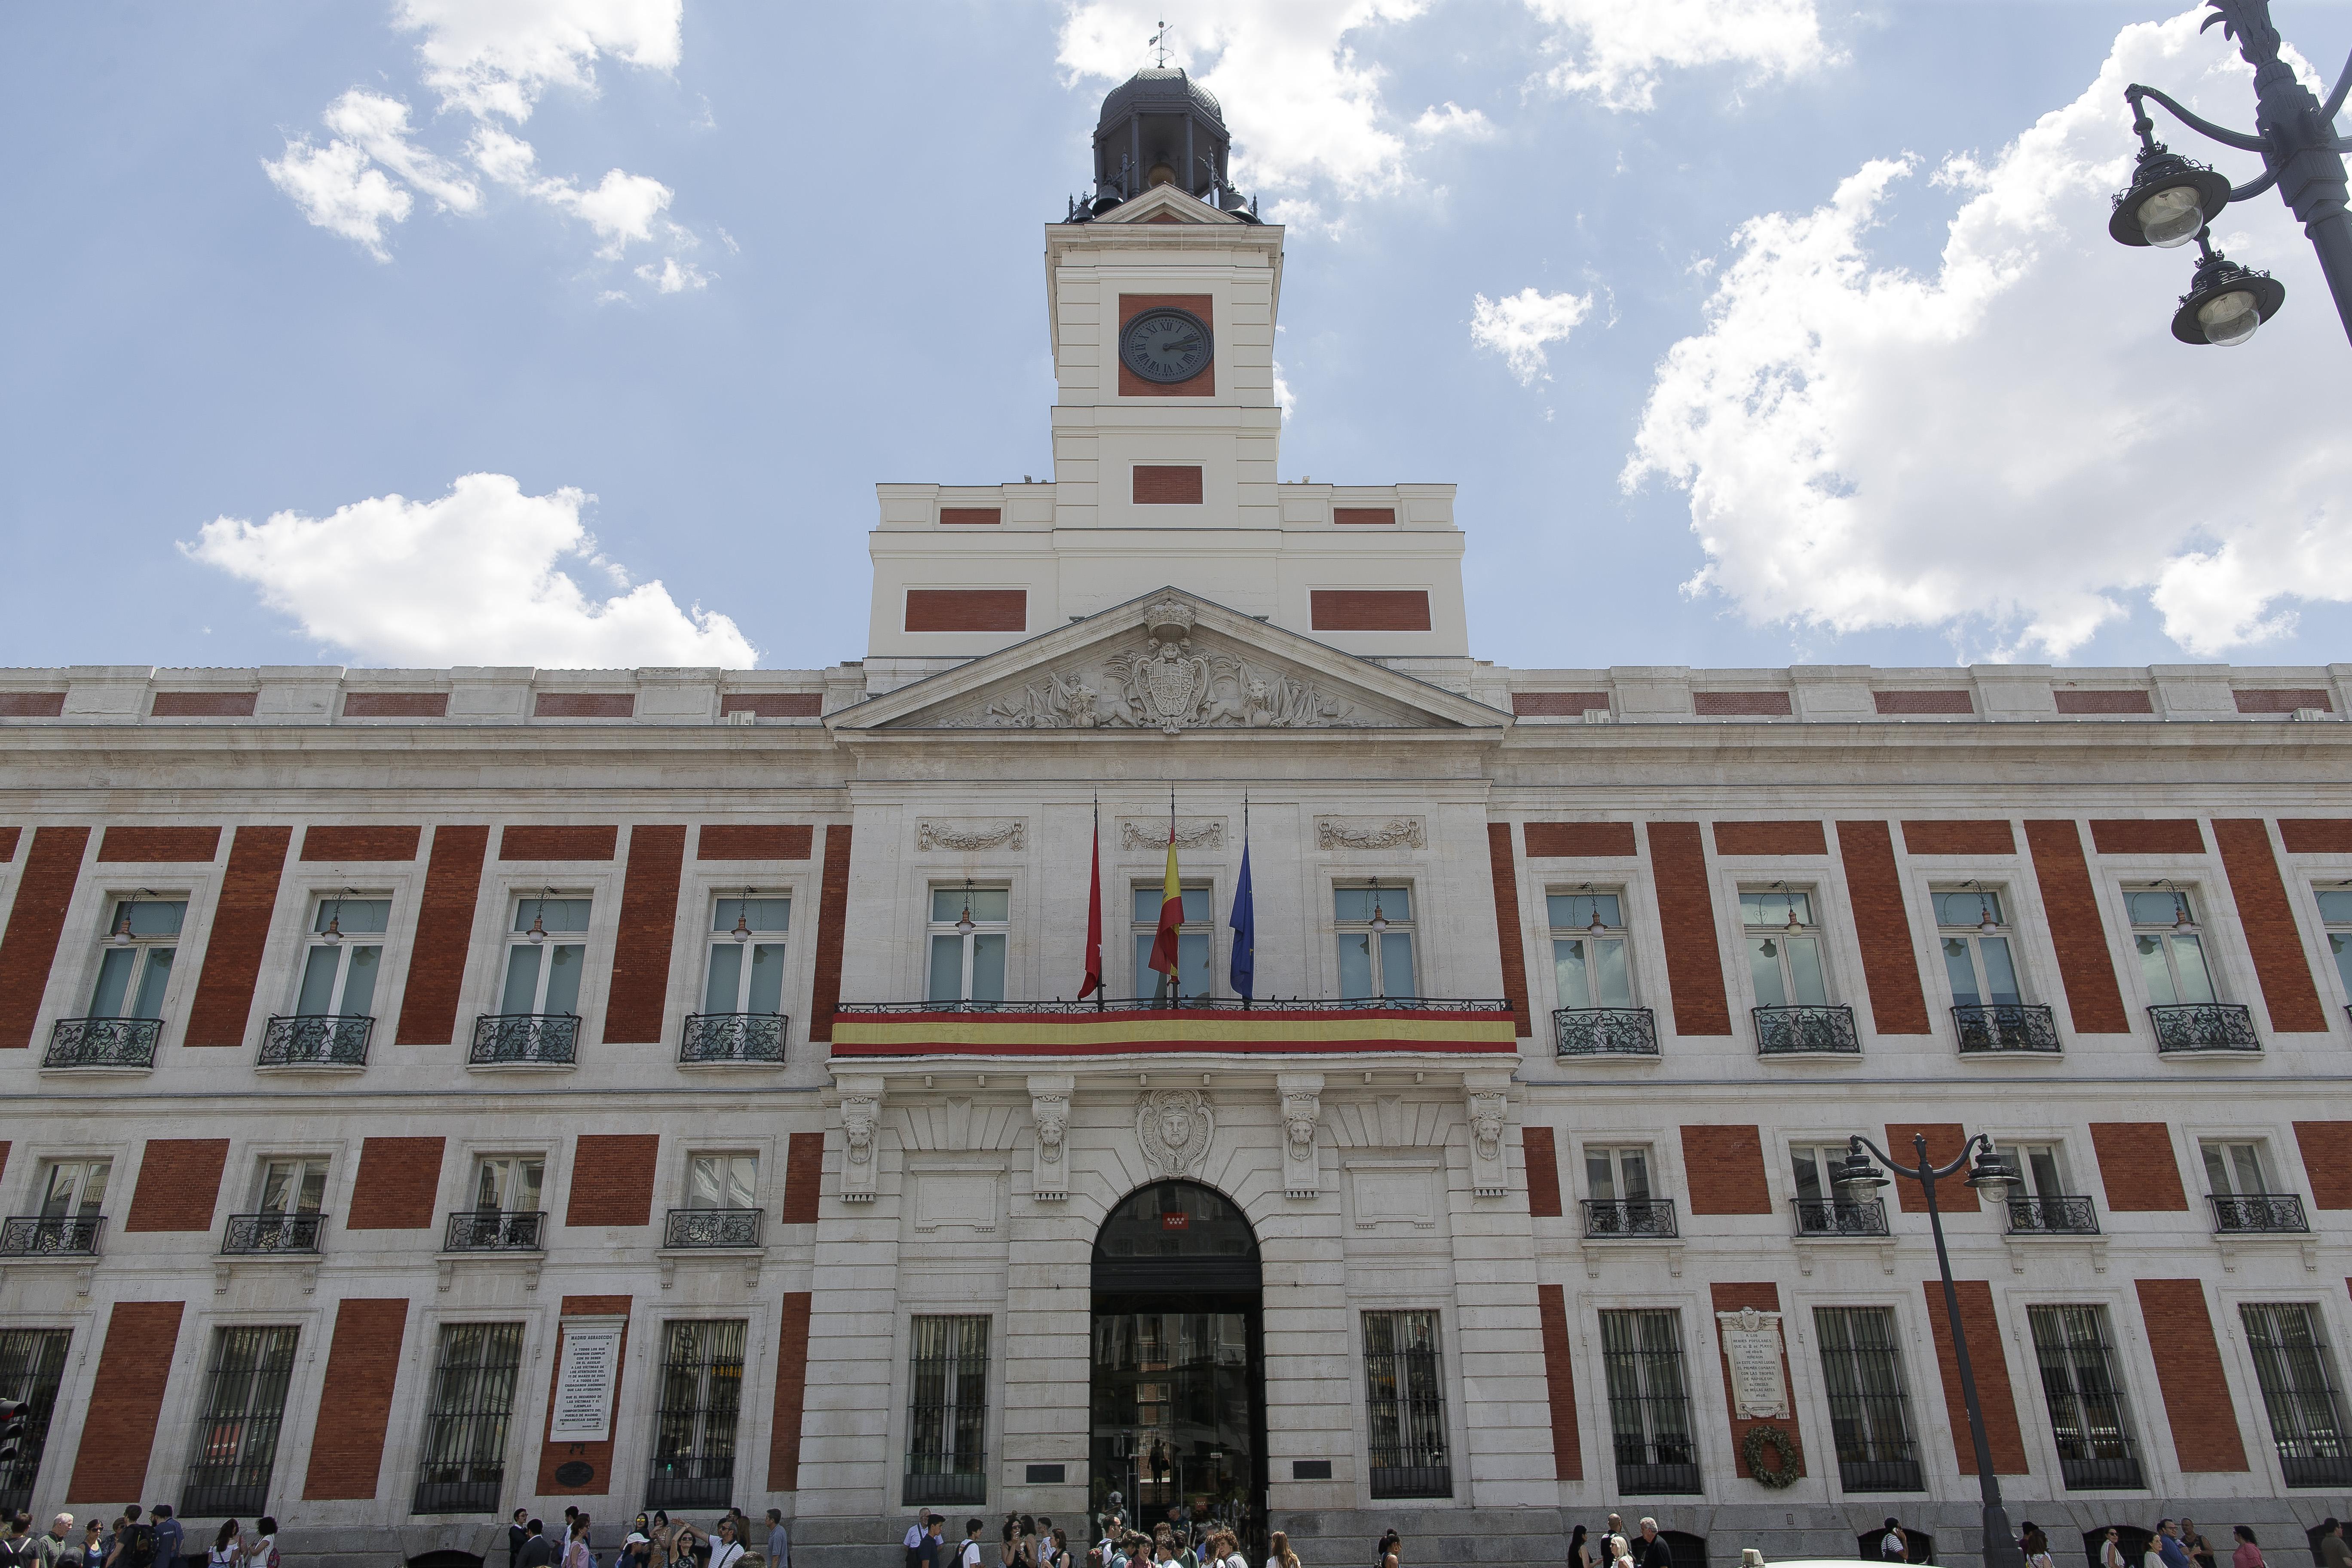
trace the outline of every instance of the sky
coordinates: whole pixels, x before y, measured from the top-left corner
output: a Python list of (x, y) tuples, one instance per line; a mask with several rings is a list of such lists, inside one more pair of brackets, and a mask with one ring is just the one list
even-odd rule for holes
[[(798, 4), (757, 0), (301, 0), (166, 6), (79, 3), (0, 10), (0, 202), (18, 239), (0, 251), (0, 516), (8, 560), (0, 664), (823, 668), (863, 654), (876, 481), (992, 483), (1051, 473), (1041, 233), (1080, 187), (1101, 95), (1149, 59), (1159, 0)], [(2250, 72), (2187, 0), (1169, 0), (1170, 47), (1224, 103), (1238, 184), (1288, 229), (1277, 361), (1288, 393), (1282, 478), (1457, 484), (1474, 652), (1507, 666), (2315, 663), (2352, 659), (2352, 352), (2302, 234), (2274, 194), (2229, 206), (2214, 241), (2285, 284), (2284, 310), (2242, 347), (2185, 347), (2168, 330), (2195, 253), (2117, 247), (2105, 225), (2135, 150), (2121, 89), (2141, 79), (2230, 124), (2252, 122)], [(2352, 45), (2352, 4), (2276, 0), (2274, 16), (2307, 77), (2332, 81)], [(2166, 124), (2169, 144), (2244, 181), (2257, 162)]]

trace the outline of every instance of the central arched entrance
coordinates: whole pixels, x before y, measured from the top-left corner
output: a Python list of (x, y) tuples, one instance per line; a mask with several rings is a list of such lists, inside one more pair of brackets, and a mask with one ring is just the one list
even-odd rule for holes
[(1263, 1556), (1266, 1486), (1259, 1253), (1254, 1231), (1235, 1204), (1212, 1188), (1188, 1181), (1164, 1181), (1139, 1189), (1116, 1205), (1098, 1232), (1092, 1262), (1090, 1509), (1098, 1528), (1116, 1494), (1130, 1522), (1147, 1532), (1173, 1510), (1195, 1524), (1213, 1521), (1235, 1529), (1253, 1562)]

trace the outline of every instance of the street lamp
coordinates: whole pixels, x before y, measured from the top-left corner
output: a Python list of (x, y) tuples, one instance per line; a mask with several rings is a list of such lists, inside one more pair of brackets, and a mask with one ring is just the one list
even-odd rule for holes
[(1888, 1185), (1890, 1178), (1872, 1163), (1865, 1148), (1898, 1175), (1921, 1183), (1925, 1193), (1938, 1261), (1947, 1313), (1968, 1416), (1982, 1503), (1982, 1559), (1987, 1568), (2022, 1568), (2021, 1546), (2007, 1520), (1991, 1457), (1940, 1219), (1936, 1184), (1969, 1167), (1967, 1184), (2001, 1205), (2017, 1174), (1981, 1132), (1965, 1142), (1958, 1157), (1940, 1168), (1929, 1161), (1925, 1134), (1914, 1135), (1918, 1166), (1906, 1168), (1859, 1133), (1850, 1138), (1848, 1157), (1838, 1165), (1834, 1184), (1859, 1197), (1861, 1189)]
[[(2269, 0), (2205, 0), (2215, 11), (2203, 26), (2220, 22), (2255, 72), (2256, 132), (2231, 131), (2196, 115), (2157, 89), (2134, 82), (2125, 90), (2142, 144), (2131, 185), (2116, 196), (2108, 231), (2120, 244), (2169, 248), (2197, 240), (2201, 258), (2172, 323), (2173, 335), (2184, 342), (2229, 346), (2245, 342), (2282, 306), (2284, 289), (2266, 274), (2241, 268), (2210, 247), (2208, 226), (2229, 202), (2248, 200), (2275, 184), (2313, 244), (2348, 336), (2352, 336), (2352, 212), (2347, 212), (2347, 181), (2343, 157), (2352, 142), (2335, 133), (2333, 122), (2352, 89), (2352, 59), (2323, 105), (2280, 58), (2283, 41), (2270, 19)], [(2211, 168), (2177, 155), (2155, 140), (2146, 103), (2153, 98), (2189, 128), (2223, 145), (2261, 154), (2265, 173), (2235, 188)]]

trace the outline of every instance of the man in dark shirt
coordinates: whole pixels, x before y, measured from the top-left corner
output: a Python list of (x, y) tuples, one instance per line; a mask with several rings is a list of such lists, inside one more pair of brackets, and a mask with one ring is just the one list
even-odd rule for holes
[(526, 1526), (528, 1510), (519, 1508), (515, 1510), (507, 1531), (508, 1568), (519, 1568), (520, 1554), (529, 1539), (529, 1531)]
[(1643, 1544), (1638, 1550), (1640, 1568), (1674, 1568), (1671, 1550), (1660, 1534), (1654, 1518), (1644, 1517), (1640, 1521), (1639, 1527)]
[(529, 1519), (526, 1528), (528, 1538), (517, 1558), (516, 1568), (551, 1568), (557, 1560), (553, 1545), (543, 1533), (543, 1524), (539, 1519)]

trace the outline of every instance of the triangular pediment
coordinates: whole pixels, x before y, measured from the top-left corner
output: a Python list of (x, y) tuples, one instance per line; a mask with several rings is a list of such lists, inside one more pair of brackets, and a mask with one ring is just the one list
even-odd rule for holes
[(1198, 224), (1240, 224), (1244, 221), (1167, 184), (1150, 188), (1139, 196), (1124, 202), (1095, 220), (1097, 224), (1129, 224), (1157, 221)]
[(1181, 590), (1169, 587), (828, 716), (827, 725), (840, 731), (932, 730), (1151, 731), (1356, 730), (1500, 730), (1510, 723), (1508, 714)]

